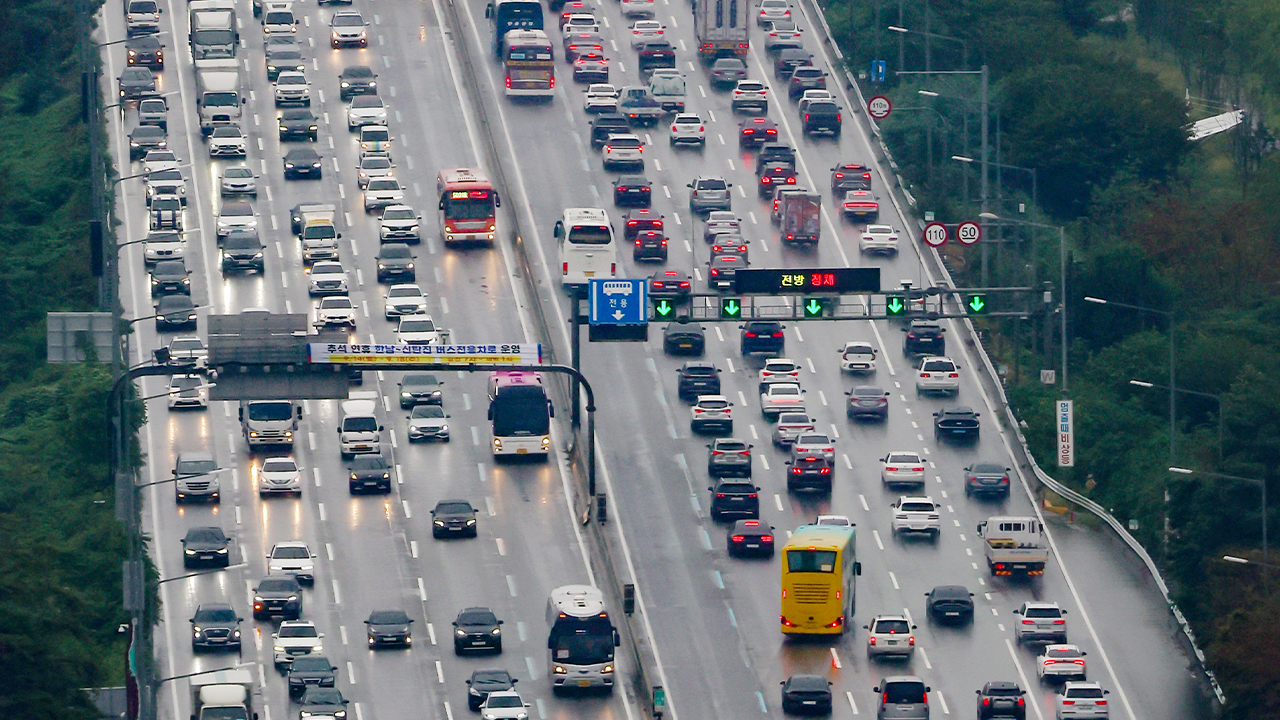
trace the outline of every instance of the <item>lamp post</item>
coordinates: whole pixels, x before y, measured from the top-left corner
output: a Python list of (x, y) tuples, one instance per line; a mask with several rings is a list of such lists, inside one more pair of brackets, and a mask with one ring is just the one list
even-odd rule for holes
[[(1188, 476), (1201, 475), (1212, 478), (1232, 480), (1252, 484), (1260, 488), (1261, 496), (1262, 546), (1264, 562), (1268, 560), (1267, 499), (1267, 490), (1265, 480), (1240, 476), (1172, 466), (1167, 469), (1172, 474)], [(1267, 575), (1264, 570), (1264, 587), (1267, 580)]]
[(890, 25), (887, 29), (899, 34), (901, 43), (902, 37), (909, 33), (913, 33), (921, 35), (926, 38), (926, 71), (930, 71), (931, 67), (930, 56), (927, 43), (928, 39), (941, 39), (960, 43), (962, 47), (962, 68), (967, 68), (968, 53), (967, 48), (967, 41), (961, 38), (938, 34), (926, 31), (912, 30), (904, 27)]
[(1163, 316), (1168, 321), (1169, 353), (1169, 430), (1170, 442), (1169, 451), (1170, 465), (1176, 464), (1176, 403), (1175, 348), (1174, 317), (1172, 311), (1159, 310), (1085, 295), (1084, 300), (1095, 304), (1110, 305), (1127, 309)]
[[(1172, 388), (1173, 392), (1203, 397), (1215, 400), (1218, 405), (1218, 452), (1220, 462), (1224, 453), (1224, 435), (1223, 431), (1224, 395), (1217, 395), (1210, 393), (1179, 388)], [(1138, 387), (1149, 388), (1171, 389), (1170, 386), (1132, 379), (1128, 383)]]
[[(1020, 170), (1031, 174), (1032, 182), (1032, 205), (1038, 205), (1038, 187), (1037, 170), (1034, 168), (1029, 168), (1013, 165), (1005, 164), (993, 161), (988, 164), (999, 169), (1009, 169)], [(975, 162), (974, 158), (958, 155), (952, 155), (951, 159), (958, 162), (971, 163)], [(999, 192), (1000, 186), (999, 177), (997, 177), (997, 191)], [(924, 95), (927, 91), (917, 91)]]

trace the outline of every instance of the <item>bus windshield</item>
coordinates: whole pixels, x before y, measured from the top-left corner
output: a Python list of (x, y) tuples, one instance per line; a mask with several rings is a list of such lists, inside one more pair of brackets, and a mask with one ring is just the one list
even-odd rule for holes
[(519, 65), (524, 63), (547, 64), (552, 62), (552, 49), (550, 45), (540, 46), (527, 45), (529, 46), (509, 46), (506, 58), (507, 65), (515, 64)]
[(487, 220), (495, 217), (494, 204), (492, 194), (488, 191), (481, 190), (479, 191), (462, 191), (447, 193), (444, 199), (445, 207), (444, 211), (446, 219), (465, 220)]
[(509, 436), (535, 436), (546, 435), (549, 431), (549, 415), (545, 393), (541, 386), (500, 387), (492, 405), (493, 434), (498, 437)]
[(607, 633), (595, 633), (579, 632), (562, 634), (551, 639), (552, 658), (556, 661), (571, 664), (598, 664), (612, 661), (614, 657), (614, 643), (611, 631)]
[(541, 4), (535, 0), (509, 0), (497, 4), (495, 14), (496, 25), (507, 30), (514, 29), (543, 29), (543, 12)]
[(837, 553), (833, 551), (805, 550), (788, 550), (787, 555), (788, 572), (814, 572), (831, 573), (835, 572), (835, 566)]

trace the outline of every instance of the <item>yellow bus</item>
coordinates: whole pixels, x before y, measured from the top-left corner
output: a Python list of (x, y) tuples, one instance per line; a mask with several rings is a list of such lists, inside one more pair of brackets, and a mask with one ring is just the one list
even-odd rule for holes
[(805, 525), (796, 529), (782, 550), (780, 625), (783, 634), (842, 634), (855, 611), (856, 576), (861, 575), (861, 564), (857, 562), (855, 549), (856, 529), (851, 526), (829, 525)]

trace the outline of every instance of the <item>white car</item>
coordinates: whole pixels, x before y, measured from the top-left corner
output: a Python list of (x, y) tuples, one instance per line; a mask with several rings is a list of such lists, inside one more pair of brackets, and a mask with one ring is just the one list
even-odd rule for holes
[(868, 631), (867, 642), (867, 656), (871, 659), (887, 656), (895, 656), (909, 660), (914, 655), (915, 639), (912, 630), (917, 629), (905, 615), (880, 615), (873, 618), (864, 628)]
[(594, 83), (589, 85), (584, 94), (584, 110), (589, 113), (617, 112), (619, 92), (616, 86), (606, 83)]
[(768, 108), (768, 94), (766, 86), (762, 82), (753, 80), (739, 80), (732, 91), (731, 108), (735, 111), (750, 107), (762, 114), (766, 113)]
[(808, 104), (813, 101), (819, 101), (836, 100), (835, 96), (828, 90), (824, 89), (809, 89), (804, 91), (798, 103), (799, 111), (803, 113)]
[(268, 8), (263, 14), (263, 31), (265, 35), (278, 34), (297, 34), (297, 18), (291, 10), (273, 10)]
[(206, 367), (208, 352), (203, 340), (196, 336), (179, 336), (172, 339), (167, 347), (169, 354), (169, 365), (179, 367), (192, 367), (201, 368)]
[(662, 23), (656, 20), (636, 20), (631, 27), (631, 46), (633, 50), (637, 50), (646, 43), (652, 41), (656, 41), (664, 39), (665, 27)]
[(799, 384), (786, 382), (772, 382), (764, 385), (760, 397), (760, 402), (762, 413), (766, 418), (771, 419), (778, 417), (782, 412), (805, 412), (803, 391)]
[(168, 406), (169, 410), (185, 408), (208, 409), (208, 386), (205, 382), (204, 378), (198, 375), (173, 375), (170, 382), (168, 400)]
[(887, 487), (906, 484), (921, 485), (925, 484), (925, 472), (924, 463), (919, 453), (906, 451), (894, 451), (881, 458), (882, 467), (881, 476), (883, 485)]
[(1079, 682), (1067, 682), (1055, 700), (1055, 720), (1084, 719), (1092, 720), (1109, 718), (1109, 704), (1105, 697), (1110, 693), (1097, 683)]
[(449, 430), (447, 422), (449, 416), (440, 405), (420, 404), (413, 407), (409, 420), (408, 438), (410, 442), (429, 440), (435, 439), (444, 442), (449, 442)]
[(779, 20), (791, 20), (791, 14), (787, 0), (761, 0), (757, 17), (757, 24), (762, 27), (768, 22)]
[(1075, 645), (1067, 644), (1052, 644), (1045, 647), (1042, 654), (1037, 658), (1037, 674), (1042, 681), (1065, 678), (1084, 682), (1087, 678), (1087, 664), (1084, 658), (1088, 654)]
[(602, 150), (604, 168), (608, 171), (620, 166), (642, 169), (644, 164), (643, 156), (644, 144), (639, 136), (632, 134), (610, 134)]
[(338, 261), (322, 261), (313, 264), (308, 272), (309, 278), (308, 292), (310, 296), (331, 295), (348, 295), (348, 289), (347, 277), (343, 267)]
[(828, 515), (819, 515), (816, 519), (814, 524), (819, 525), (827, 525), (849, 527), (854, 525), (847, 516), (830, 514)]
[(223, 172), (220, 182), (220, 193), (223, 197), (230, 195), (247, 195), (257, 197), (257, 177), (250, 168), (243, 166), (227, 167)]
[(426, 314), (426, 295), (417, 284), (398, 284), (390, 286), (384, 299), (384, 317), (389, 320), (401, 316)]
[(274, 94), (275, 106), (292, 105), (310, 106), (310, 86), (303, 72), (287, 71), (279, 74), (275, 83)]
[(405, 196), (403, 188), (396, 178), (377, 178), (371, 180), (365, 185), (363, 205), (366, 212), (396, 204), (403, 204)]
[(782, 380), (795, 382), (799, 382), (799, 365), (789, 358), (768, 358), (759, 373), (759, 381), (762, 383)]
[(834, 465), (834, 443), (826, 434), (811, 432), (805, 432), (798, 435), (792, 443), (792, 452), (793, 460), (796, 455), (808, 455), (821, 456), (825, 461)]
[(305, 542), (299, 541), (285, 541), (275, 543), (266, 557), (268, 565), (268, 574), (284, 574), (294, 576), (300, 584), (310, 585), (314, 583), (314, 560), (316, 556)]
[(388, 111), (382, 99), (376, 95), (358, 95), (353, 97), (347, 109), (347, 121), (349, 130), (354, 130), (365, 125), (388, 125)]
[(185, 207), (187, 203), (187, 191), (185, 179), (180, 170), (174, 169), (164, 169), (156, 172), (144, 178), (146, 189), (146, 198), (149, 205), (153, 197), (164, 196), (176, 196)]
[(926, 394), (935, 393), (947, 395), (954, 395), (959, 393), (959, 367), (948, 357), (928, 356), (921, 359), (916, 380), (916, 387), (918, 394)]
[(292, 456), (266, 457), (258, 468), (259, 497), (265, 497), (270, 494), (279, 493), (301, 495), (301, 473)]
[(787, 20), (776, 20), (767, 24), (765, 28), (766, 36), (764, 42), (766, 53), (786, 48), (803, 48), (802, 31), (794, 22)]
[(1040, 642), (1055, 644), (1064, 644), (1068, 642), (1068, 629), (1065, 617), (1067, 612), (1054, 602), (1024, 602), (1020, 607), (1014, 610), (1012, 614), (1021, 616), (1020, 620), (1014, 622), (1015, 638), (1018, 644)]
[(525, 702), (515, 690), (503, 690), (489, 693), (479, 708), (482, 720), (527, 720), (529, 704)]
[(404, 316), (400, 317), (397, 329), (398, 343), (413, 345), (428, 345), (440, 342), (439, 331), (430, 315), (423, 315)]
[(362, 156), (358, 166), (358, 183), (361, 189), (366, 189), (371, 180), (393, 177), (395, 165), (391, 161), (390, 156), (385, 153), (367, 153)]
[(935, 541), (940, 533), (940, 508), (929, 496), (902, 496), (892, 506), (891, 528), (894, 534), (913, 533), (926, 533)]
[(840, 350), (841, 356), (840, 368), (842, 372), (859, 373), (874, 373), (876, 369), (876, 359), (877, 351), (869, 342), (857, 341), (850, 341)]
[(234, 231), (251, 231), (257, 229), (257, 218), (252, 206), (247, 200), (227, 200), (222, 203), (216, 221), (216, 235), (221, 240)]
[(670, 144), (674, 146), (684, 144), (697, 144), (701, 149), (705, 147), (706, 138), (705, 131), (705, 123), (699, 115), (692, 113), (681, 113), (676, 115), (670, 127)]
[(331, 34), (331, 46), (336, 49), (348, 45), (354, 45), (360, 47), (367, 47), (368, 41), (366, 28), (368, 24), (358, 11), (348, 10), (334, 13), (330, 20)]
[(292, 662), (293, 658), (300, 655), (319, 654), (323, 651), (322, 640), (323, 636), (312, 621), (294, 620), (292, 621), (283, 621), (276, 632), (272, 634), (274, 663), (278, 667), (286, 666)]
[(654, 0), (621, 0), (621, 7), (624, 17), (629, 18), (641, 16), (646, 17), (654, 17)]
[(562, 34), (567, 35), (571, 33), (584, 33), (599, 34), (600, 30), (599, 21), (593, 14), (587, 13), (575, 13), (569, 15), (564, 21), (561, 28)]
[(412, 208), (406, 205), (390, 205), (385, 208), (380, 219), (379, 237), (382, 242), (403, 242), (415, 244), (421, 241), (420, 228), (421, 217)]
[(697, 433), (712, 427), (717, 428), (722, 432), (731, 433), (733, 426), (731, 411), (732, 404), (724, 395), (699, 395), (695, 403), (691, 408), (691, 431)]
[(151, 174), (161, 170), (174, 169), (179, 169), (180, 164), (173, 152), (169, 150), (149, 150), (143, 158), (143, 165), (142, 170), (144, 174)]
[(356, 324), (356, 309), (348, 296), (340, 295), (322, 298), (317, 311), (316, 327), (322, 327), (345, 326), (354, 329)]
[(144, 249), (144, 263), (149, 266), (164, 260), (179, 260), (185, 258), (185, 244), (180, 233), (169, 231), (150, 232), (143, 243)]
[(891, 226), (883, 225), (868, 225), (860, 236), (859, 248), (862, 254), (879, 254), (896, 255), (898, 251), (898, 234)]

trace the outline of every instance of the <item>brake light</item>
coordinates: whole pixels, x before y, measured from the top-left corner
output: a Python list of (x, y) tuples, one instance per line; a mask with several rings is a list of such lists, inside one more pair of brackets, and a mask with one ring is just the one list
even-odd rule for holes
[(841, 121), (841, 113), (838, 112), (837, 115), (836, 120), (837, 118), (837, 123), (840, 123)]
[(1066, 706), (1074, 706), (1076, 702), (1072, 700), (1068, 700), (1064, 699), (1063, 701), (1062, 699), (1062, 704)]
[(843, 178), (843, 174), (838, 172), (835, 175), (836, 180), (837, 179), (839, 179)]
[(835, 621), (829, 623), (824, 627), (829, 628), (837, 628), (843, 626), (845, 619), (843, 615), (838, 617)]
[(809, 113), (805, 113), (804, 118), (805, 122), (808, 122), (810, 116)]
[(752, 499), (756, 499), (757, 498), (757, 494), (756, 493), (752, 493), (747, 496)]
[(562, 274), (567, 276), (568, 272), (568, 265), (567, 261), (562, 264)]
[(950, 373), (949, 376), (951, 378), (958, 378), (958, 373)]
[(773, 537), (770, 535), (764, 535), (760, 538), (762, 542), (773, 542)]
[(771, 178), (768, 176), (763, 176), (761, 179), (761, 183), (764, 184), (768, 184), (771, 182)]
[(893, 472), (897, 472), (899, 468), (890, 466), (885, 468), (886, 471)]
[[(784, 616), (780, 616), (780, 621), (783, 627), (795, 627), (795, 625)], [(783, 590), (783, 598), (785, 599), (787, 591)]]
[(612, 275), (616, 274), (616, 263), (611, 263), (610, 275), (611, 274)]
[(745, 537), (741, 535), (732, 535), (732, 542), (739, 543), (744, 541)]
[(710, 270), (710, 275), (713, 276), (718, 276), (719, 274), (719, 270), (714, 268)]
[[(612, 149), (611, 145), (606, 145), (604, 148), (605, 152), (610, 152)], [(508, 81), (508, 87), (509, 85), (509, 79)]]
[(825, 474), (830, 474), (831, 470), (830, 468), (822, 468), (820, 472), (820, 474), (827, 475)]
[(1095, 706), (1103, 706), (1107, 705), (1107, 701), (1103, 700), (1098, 700), (1094, 702)]
[(930, 377), (930, 375), (926, 372), (922, 372), (919, 377), (926, 378)]
[(877, 643), (877, 638), (873, 635), (869, 637), (868, 644), (874, 647)]
[(1033, 620), (1025, 619), (1020, 622), (1025, 625), (1033, 625), (1035, 624)]
[(776, 332), (774, 333), (773, 333), (772, 337), (776, 338), (780, 338), (784, 336), (782, 332)]
[(725, 454), (721, 451), (714, 451), (713, 449), (712, 454), (713, 456), (717, 456)]
[(744, 337), (749, 338), (753, 338), (757, 337), (756, 333), (748, 331), (744, 333)]
[(916, 472), (923, 472), (923, 467), (915, 467), (911, 469)]
[(554, 89), (555, 87), (555, 79), (554, 74), (553, 74), (550, 79), (550, 86), (549, 84), (550, 89)]
[(1057, 625), (1061, 625), (1066, 624), (1064, 620), (1058, 619), (1060, 620), (1055, 620), (1054, 619), (1053, 624)]
[(795, 184), (796, 180), (795, 176), (790, 176), (786, 178), (786, 182), (789, 184)]
[(738, 454), (741, 456), (749, 456), (749, 451), (740, 451)]
[(511, 80), (508, 76), (505, 80), (505, 84), (507, 89), (511, 89)]
[(1017, 701), (1017, 706), (1022, 707), (1025, 703), (1025, 698), (1021, 697), (1019, 697)]
[(908, 642), (910, 646), (914, 646), (915, 642), (915, 639), (913, 635), (908, 638)]
[(984, 696), (983, 701), (983, 705), (986, 706), (990, 706), (990, 698)]

